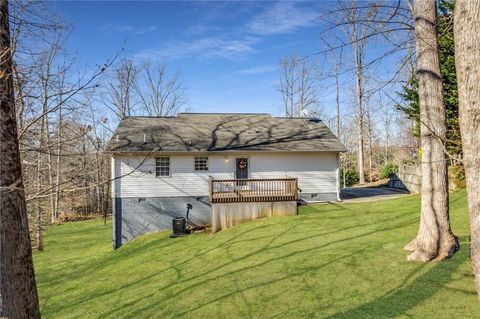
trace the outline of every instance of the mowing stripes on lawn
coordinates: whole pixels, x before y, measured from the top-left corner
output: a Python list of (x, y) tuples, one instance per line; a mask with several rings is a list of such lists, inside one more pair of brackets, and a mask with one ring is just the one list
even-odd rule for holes
[(451, 217), (454, 233), (460, 236), (462, 248), (452, 260), (440, 263), (423, 264), (406, 262), (402, 247), (416, 234), (419, 217), (419, 197), (414, 195), (398, 199), (371, 203), (345, 204), (338, 203), (301, 206), (299, 216), (270, 218), (240, 225), (212, 236), (204, 234), (170, 240), (168, 231), (143, 236), (115, 251), (111, 251), (111, 224), (104, 226), (101, 220), (66, 224), (48, 229), (45, 240), (46, 252), (34, 254), (43, 318), (224, 318), (279, 318), (364, 318), (397, 317), (475, 318), (480, 310), (473, 287), (473, 279), (468, 252), (468, 227), (465, 192), (461, 191), (451, 194)]

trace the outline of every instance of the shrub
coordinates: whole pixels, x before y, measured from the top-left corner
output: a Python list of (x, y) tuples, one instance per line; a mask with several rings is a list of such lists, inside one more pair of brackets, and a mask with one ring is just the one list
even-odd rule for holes
[[(358, 173), (357, 173), (356, 169), (349, 169), (345, 170), (345, 175), (343, 168), (340, 173), (341, 183), (342, 188), (344, 184), (347, 187), (353, 186), (354, 184), (358, 183), (359, 179)], [(344, 182), (344, 177), (345, 178), (345, 184)]]
[(62, 212), (59, 214), (58, 221), (60, 223), (73, 222), (78, 221), (82, 221), (94, 219), (99, 217), (99, 215), (87, 214), (82, 214), (74, 212)]
[(381, 171), (380, 178), (385, 179), (383, 178), (388, 178), (391, 177), (389, 176), (398, 172), (398, 165), (397, 165), (393, 163), (387, 163), (381, 167)]

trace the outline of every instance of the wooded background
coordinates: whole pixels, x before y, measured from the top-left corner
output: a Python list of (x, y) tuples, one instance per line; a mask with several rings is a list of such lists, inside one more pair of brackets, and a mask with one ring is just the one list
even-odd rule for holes
[[(37, 249), (42, 249), (42, 230), (50, 223), (87, 218), (93, 215), (106, 215), (111, 212), (109, 155), (103, 151), (120, 119), (126, 116), (137, 115), (159, 116), (172, 115), (188, 107), (188, 93), (183, 85), (181, 71), (170, 71), (167, 64), (130, 58), (122, 46), (105, 64), (93, 68), (88, 66), (79, 67), (75, 56), (67, 50), (68, 35), (75, 26), (66, 24), (58, 17), (49, 14), (44, 2), (17, 1), (11, 3), (11, 26), (14, 51), (14, 82), (17, 110), (19, 139), (30, 223), (36, 242)], [(278, 64), (279, 112), (291, 117), (321, 117), (350, 151), (341, 156), (341, 186), (370, 183), (385, 179), (406, 161), (418, 164), (420, 145), (420, 115), (416, 69), (413, 15), (405, 3), (361, 4), (351, 1), (339, 3), (326, 14), (319, 15), (328, 27), (320, 31), (319, 51), (306, 56), (294, 52), (287, 54)], [(447, 139), (443, 142), (451, 164), (460, 167), (459, 174), (463, 174), (461, 163), (462, 153), (458, 122), (458, 106), (453, 47), (452, 1), (442, 1), (438, 11), (438, 36), (448, 123)], [(378, 69), (392, 57), (398, 60), (398, 66), (393, 73), (379, 77)], [(336, 105), (323, 105), (321, 96), (334, 90), (336, 95)], [(386, 50), (380, 54), (371, 50), (377, 41), (382, 41)]]

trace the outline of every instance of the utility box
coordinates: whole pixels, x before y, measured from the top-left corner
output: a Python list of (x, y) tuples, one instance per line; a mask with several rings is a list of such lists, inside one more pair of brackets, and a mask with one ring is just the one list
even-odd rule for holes
[(169, 237), (173, 238), (186, 236), (186, 218), (184, 217), (174, 217), (172, 221), (172, 235)]

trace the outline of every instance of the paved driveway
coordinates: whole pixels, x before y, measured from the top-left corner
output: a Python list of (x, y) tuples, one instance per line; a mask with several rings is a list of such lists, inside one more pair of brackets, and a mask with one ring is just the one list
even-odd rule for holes
[(393, 188), (383, 187), (359, 187), (357, 188), (347, 188), (341, 189), (341, 199), (346, 202), (354, 202), (373, 201), (401, 197), (409, 194), (409, 192), (402, 190)]

